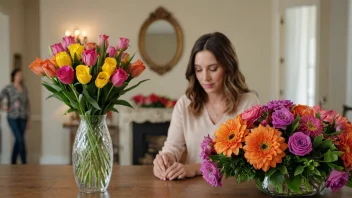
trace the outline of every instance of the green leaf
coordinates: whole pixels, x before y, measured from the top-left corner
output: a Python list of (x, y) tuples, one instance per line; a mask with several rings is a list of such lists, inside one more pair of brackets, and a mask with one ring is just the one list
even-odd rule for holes
[(73, 69), (77, 69), (76, 68), (80, 63), (79, 59), (78, 61), (78, 57), (76, 53), (77, 52), (75, 52), (73, 61), (72, 66)]
[(101, 108), (100, 108), (98, 103), (92, 98), (90, 96), (86, 89), (83, 89), (83, 94), (86, 98), (88, 102), (94, 106), (97, 110), (101, 110)]
[(313, 142), (313, 148), (317, 148), (320, 147), (321, 143), (322, 145), (323, 135), (320, 135), (316, 137)]
[(321, 176), (320, 172), (316, 169), (314, 169), (313, 172), (315, 175)]
[(284, 175), (288, 173), (286, 166), (282, 165), (281, 164), (278, 168), (282, 175), (283, 174)]
[(65, 115), (69, 113), (74, 112), (77, 110), (75, 109), (72, 108), (68, 109), (65, 113)]
[(274, 174), (269, 177), (269, 179), (273, 185), (277, 188), (278, 188), (278, 189), (281, 194), (282, 190), (282, 184), (284, 180), (284, 174), (283, 176), (280, 172), (276, 171)]
[(299, 175), (304, 171), (305, 167), (300, 165), (300, 166), (297, 167), (294, 173), (294, 177), (295, 176)]
[(342, 151), (333, 151), (333, 153), (339, 157), (340, 156), (344, 154), (344, 152)]
[(346, 186), (352, 188), (352, 181), (347, 181)]
[(49, 95), (46, 99), (46, 100), (50, 98), (55, 97), (55, 95), (53, 94), (51, 95)]
[(141, 84), (142, 83), (151, 79), (146, 79), (141, 81), (140, 82), (133, 86), (121, 91), (120, 95), (122, 95), (135, 88)]
[(324, 134), (328, 137), (333, 136), (336, 136), (344, 132), (342, 131), (336, 131), (338, 132), (334, 132), (329, 134)]
[(333, 162), (338, 160), (338, 156), (335, 154), (329, 149), (324, 155), (324, 161), (327, 162)]
[(112, 111), (118, 113), (120, 112), (116, 109), (116, 108), (112, 107), (107, 110)]
[(48, 84), (42, 83), (43, 86), (49, 91), (53, 93), (56, 93), (57, 92), (56, 89), (55, 89)]
[(297, 193), (300, 193), (301, 192), (300, 189), (302, 179), (301, 176), (296, 176), (291, 180), (287, 180), (289, 179), (285, 180), (285, 181), (288, 187), (288, 188)]
[(321, 146), (321, 147), (333, 150), (336, 150), (336, 148), (332, 142), (332, 141), (328, 139), (328, 140), (323, 141), (322, 145)]
[(272, 168), (270, 169), (269, 170), (269, 171), (265, 173), (266, 178), (267, 177), (269, 177), (274, 173), (275, 173), (277, 169), (273, 168)]
[(128, 102), (124, 100), (117, 100), (113, 103), (116, 104), (129, 107), (133, 109), (135, 108)]
[(290, 134), (293, 134), (295, 132), (299, 125), (300, 116), (298, 113), (293, 123), (292, 124), (292, 129)]
[(326, 163), (331, 169), (335, 169), (341, 171), (345, 168), (343, 166), (339, 166), (333, 163)]

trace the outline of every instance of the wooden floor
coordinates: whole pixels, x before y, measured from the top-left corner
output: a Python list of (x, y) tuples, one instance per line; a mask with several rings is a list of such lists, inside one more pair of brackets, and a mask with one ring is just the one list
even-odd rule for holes
[[(174, 181), (163, 181), (154, 177), (152, 173), (152, 167), (148, 166), (114, 166), (113, 174), (107, 194), (87, 194), (79, 193), (73, 175), (72, 166), (66, 165), (0, 165), (0, 198), (15, 197), (21, 198), (25, 197), (42, 198), (46, 198), (97, 197), (101, 198), (105, 197), (118, 198), (150, 198), (158, 197), (162, 198), (173, 197), (207, 198), (212, 197), (221, 198), (225, 197), (238, 198), (248, 198), (271, 197), (258, 191), (252, 182), (244, 183), (237, 185), (233, 178), (224, 180), (222, 188), (211, 187), (202, 177), (197, 177), (190, 179)], [(330, 190), (325, 190), (321, 197), (348, 198), (352, 198), (352, 189), (344, 187), (340, 192), (332, 194)]]

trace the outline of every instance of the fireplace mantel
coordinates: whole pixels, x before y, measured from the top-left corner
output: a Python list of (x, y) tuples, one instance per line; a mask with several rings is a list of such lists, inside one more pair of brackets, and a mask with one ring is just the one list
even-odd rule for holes
[(149, 122), (153, 123), (157, 123), (170, 122), (172, 115), (172, 109), (158, 108), (148, 108), (126, 109), (124, 108), (119, 110), (120, 111), (119, 116), (119, 148), (120, 146), (119, 155), (119, 161), (120, 165), (132, 165), (132, 152), (133, 154), (132, 147), (132, 122), (140, 123)]

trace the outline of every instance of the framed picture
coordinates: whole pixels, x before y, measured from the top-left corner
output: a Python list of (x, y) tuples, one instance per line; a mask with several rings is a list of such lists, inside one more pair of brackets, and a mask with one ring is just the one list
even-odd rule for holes
[(17, 53), (15, 53), (14, 56), (14, 69), (22, 69), (22, 59), (21, 54)]

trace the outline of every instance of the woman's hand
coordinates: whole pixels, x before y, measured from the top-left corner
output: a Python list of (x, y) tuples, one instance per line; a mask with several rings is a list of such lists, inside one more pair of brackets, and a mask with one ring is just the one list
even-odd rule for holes
[(181, 163), (177, 162), (176, 162), (166, 170), (166, 178), (170, 179), (168, 180), (173, 180), (177, 178), (179, 179), (183, 179), (187, 177), (193, 177), (197, 175), (199, 171), (196, 170), (200, 169), (200, 165), (198, 164), (185, 165)]
[(153, 169), (154, 175), (160, 179), (165, 180), (166, 180), (166, 171), (170, 166), (174, 164), (176, 160), (174, 156), (170, 153), (165, 153), (161, 154), (157, 154), (156, 157), (153, 162), (154, 166)]

